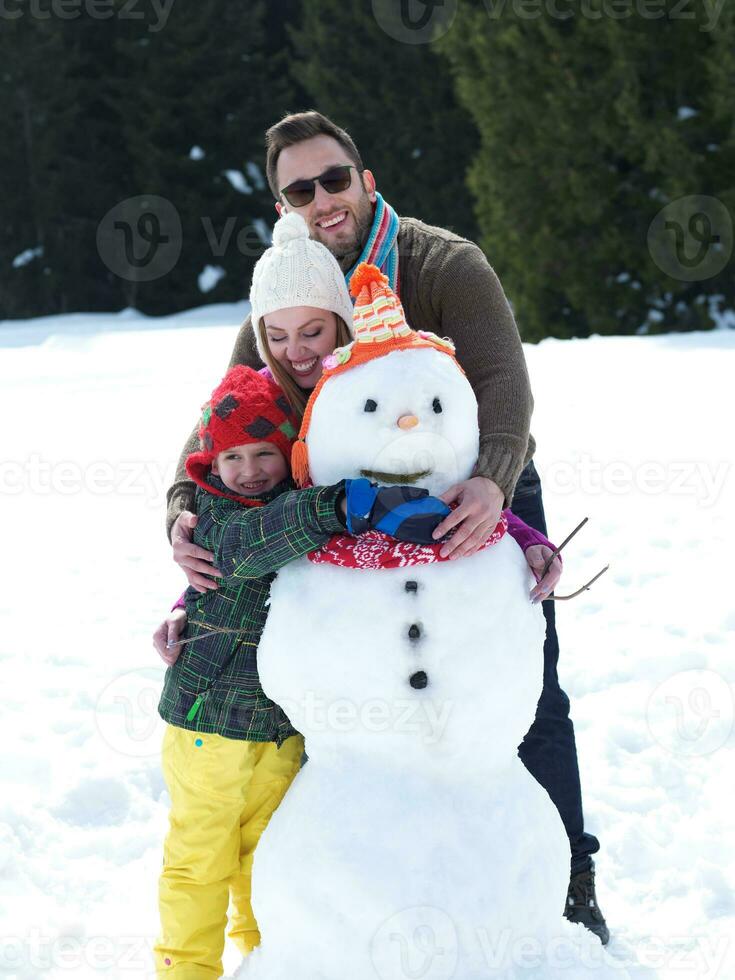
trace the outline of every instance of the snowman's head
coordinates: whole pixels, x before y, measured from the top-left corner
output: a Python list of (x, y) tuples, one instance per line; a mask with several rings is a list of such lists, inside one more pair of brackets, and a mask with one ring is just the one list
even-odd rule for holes
[(441, 494), (453, 484), (470, 476), (478, 455), (479, 439), (476, 398), (468, 381), (452, 357), (432, 347), (394, 350), (327, 379), (312, 407), (311, 420), (306, 440), (311, 478), (315, 484), (332, 484), (343, 478), (365, 477), (379, 484), (410, 484), (426, 488), (433, 494)]
[(470, 476), (480, 450), (476, 396), (455, 358), (452, 342), (408, 326), (400, 302), (385, 277), (376, 266), (362, 263), (353, 276), (349, 285), (355, 298), (353, 343), (324, 359), (324, 372), (308, 403), (293, 457), (295, 479), (301, 483), (330, 484), (345, 478), (365, 477), (379, 484), (412, 484), (438, 494)]

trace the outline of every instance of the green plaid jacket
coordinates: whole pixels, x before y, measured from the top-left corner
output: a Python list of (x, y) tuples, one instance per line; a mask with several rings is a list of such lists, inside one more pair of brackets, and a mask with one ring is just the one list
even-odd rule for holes
[[(176, 663), (167, 670), (158, 713), (167, 723), (186, 729), (257, 742), (274, 741), (278, 744), (295, 732), (283, 710), (266, 696), (260, 685), (257, 667), (257, 649), (265, 625), (270, 587), (278, 569), (324, 544), (332, 534), (345, 531), (337, 506), (344, 484), (293, 491), (291, 481), (280, 484), (261, 499), (268, 501), (265, 507), (251, 508), (197, 488), (196, 501), (198, 520), (192, 540), (215, 554), (215, 566), (224, 574), (217, 589), (201, 594), (189, 587), (186, 594), (187, 627), (185, 638), (202, 637), (185, 645)], [(187, 721), (187, 715), (200, 694), (203, 698), (195, 718)], [(237, 634), (220, 633), (208, 635), (214, 628), (235, 628), (243, 631)], [(224, 488), (216, 476), (210, 475), (211, 484)]]

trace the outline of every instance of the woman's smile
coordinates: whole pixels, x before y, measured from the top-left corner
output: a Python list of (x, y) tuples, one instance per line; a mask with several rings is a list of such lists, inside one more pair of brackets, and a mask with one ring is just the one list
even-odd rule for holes
[(315, 355), (307, 359), (297, 360), (291, 360), (291, 365), (296, 373), (300, 375), (305, 375), (311, 373), (317, 365), (319, 358)]
[(309, 389), (315, 387), (322, 373), (322, 360), (336, 347), (337, 327), (337, 317), (333, 312), (307, 306), (282, 309), (265, 315), (263, 321), (270, 355), (276, 360), (301, 389)]

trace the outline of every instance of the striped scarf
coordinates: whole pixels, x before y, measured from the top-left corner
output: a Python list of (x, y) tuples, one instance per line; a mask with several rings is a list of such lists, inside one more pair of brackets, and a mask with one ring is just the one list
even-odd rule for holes
[(397, 241), (399, 226), (399, 219), (393, 208), (385, 201), (380, 193), (376, 193), (376, 204), (373, 222), (367, 241), (356, 263), (345, 276), (348, 286), (350, 278), (360, 263), (365, 262), (376, 265), (389, 279), (391, 289), (399, 296), (399, 261)]

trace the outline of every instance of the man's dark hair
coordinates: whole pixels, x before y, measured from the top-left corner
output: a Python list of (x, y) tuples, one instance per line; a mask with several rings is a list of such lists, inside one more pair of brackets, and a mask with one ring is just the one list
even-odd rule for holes
[(265, 138), (266, 154), (266, 176), (273, 195), (278, 201), (279, 191), (276, 175), (277, 162), (280, 154), (285, 148), (320, 135), (330, 136), (339, 143), (359, 170), (363, 169), (362, 159), (352, 139), (348, 133), (316, 110), (310, 110), (287, 115), (267, 130)]

